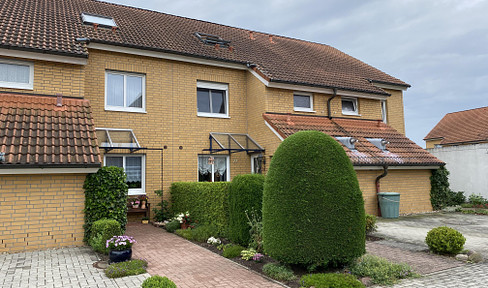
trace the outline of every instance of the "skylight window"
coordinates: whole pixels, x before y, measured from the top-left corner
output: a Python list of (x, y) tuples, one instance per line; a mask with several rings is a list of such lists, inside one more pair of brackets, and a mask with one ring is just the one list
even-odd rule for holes
[(224, 48), (229, 48), (230, 46), (231, 41), (225, 40), (220, 37), (220, 36), (196, 32), (195, 35), (197, 38), (205, 44), (214, 46), (215, 45), (219, 45)]
[(117, 25), (112, 17), (103, 16), (99, 15), (84, 13), (82, 13), (81, 16), (84, 24), (97, 24), (101, 26), (108, 27), (117, 27)]

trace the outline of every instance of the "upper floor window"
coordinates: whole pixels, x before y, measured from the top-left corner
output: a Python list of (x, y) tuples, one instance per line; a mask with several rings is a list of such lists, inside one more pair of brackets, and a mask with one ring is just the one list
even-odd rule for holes
[(312, 95), (302, 94), (294, 94), (294, 111), (313, 112), (313, 97)]
[(34, 66), (32, 62), (27, 62), (12, 60), (0, 59), (0, 87), (9, 88), (22, 89), (26, 89), (33, 90)]
[(226, 84), (197, 81), (197, 116), (212, 117), (228, 118), (228, 85)]
[(105, 104), (105, 110), (135, 112), (145, 112), (145, 76), (141, 74), (130, 73), (110, 71), (106, 71)]
[(126, 181), (129, 189), (128, 192), (129, 195), (136, 195), (145, 194), (144, 180), (145, 178), (145, 170), (144, 155), (105, 155), (105, 166), (114, 166), (123, 168), (127, 176)]
[(358, 108), (358, 103), (357, 98), (342, 98), (342, 114), (349, 115), (359, 115)]
[(198, 155), (198, 167), (199, 175), (198, 182), (212, 182), (229, 181), (230, 177), (229, 168), (229, 156), (221, 155)]
[(382, 119), (383, 122), (386, 123), (387, 123), (387, 106), (386, 106), (387, 104), (385, 100), (382, 100), (381, 103)]

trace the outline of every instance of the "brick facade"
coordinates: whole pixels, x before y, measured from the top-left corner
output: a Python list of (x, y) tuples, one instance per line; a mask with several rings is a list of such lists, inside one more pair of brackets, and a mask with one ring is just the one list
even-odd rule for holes
[(84, 202), (84, 192), (82, 188), (86, 174), (44, 174), (40, 175), (1, 175), (0, 180), (0, 252), (13, 252), (70, 246), (79, 246), (83, 244)]

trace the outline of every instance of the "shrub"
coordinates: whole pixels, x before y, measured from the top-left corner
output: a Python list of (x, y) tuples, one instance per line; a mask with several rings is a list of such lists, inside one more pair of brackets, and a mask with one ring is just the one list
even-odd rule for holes
[(425, 240), (426, 243), (431, 251), (438, 254), (454, 254), (458, 253), (462, 251), (466, 240), (464, 236), (459, 232), (454, 229), (447, 227), (444, 226), (435, 228), (429, 231)]
[(261, 218), (262, 198), (264, 181), (265, 177), (260, 174), (250, 174), (248, 175), (239, 175), (234, 177), (231, 183), (229, 193), (229, 222), (228, 237), (232, 242), (240, 244), (244, 246), (248, 246), (250, 239), (249, 226), (246, 211), (254, 211), (259, 220)]
[(106, 242), (114, 236), (124, 234), (120, 226), (120, 223), (113, 219), (102, 219), (94, 222), (92, 226), (91, 239), (90, 237), (89, 245), (97, 252), (101, 253), (108, 254), (109, 250), (106, 247)]
[(434, 210), (439, 210), (449, 205), (450, 200), (452, 192), (449, 188), (449, 184), (448, 180), (449, 172), (444, 165), (436, 170), (432, 170), (432, 174), (430, 178), (431, 182), (431, 190), (430, 195), (431, 199), (431, 203)]
[(348, 274), (328, 273), (326, 274), (315, 274), (305, 275), (300, 279), (300, 283), (302, 287), (306, 288), (310, 287), (321, 288), (361, 288), (365, 286), (352, 275)]
[(169, 232), (172, 233), (174, 232), (181, 227), (181, 223), (177, 220), (173, 220), (169, 222), (165, 225), (165, 229)]
[(241, 253), (241, 259), (248, 261), (249, 260), (253, 259), (254, 255), (258, 254), (257, 253), (257, 251), (251, 248), (247, 250), (242, 250)]
[(229, 244), (231, 245), (227, 244), (229, 245), (225, 245), (223, 249), (223, 253), (222, 255), (226, 258), (232, 258), (239, 257), (241, 254), (241, 250), (242, 252), (245, 248), (239, 245)]
[(105, 269), (105, 273), (107, 277), (112, 278), (118, 278), (128, 276), (136, 275), (146, 273), (147, 262), (143, 260), (136, 259), (128, 261), (116, 263), (110, 265)]
[(466, 198), (463, 191), (461, 191), (455, 192), (450, 190), (449, 193), (449, 206), (453, 206), (460, 205), (466, 202)]
[(360, 258), (351, 267), (351, 273), (359, 277), (370, 277), (374, 284), (386, 285), (390, 285), (395, 283), (399, 279), (417, 276), (409, 265), (403, 263), (399, 264), (392, 263), (387, 260), (383, 258), (372, 255), (365, 255)]
[(204, 224), (213, 224), (217, 226), (220, 234), (226, 232), (228, 225), (228, 204), (229, 182), (217, 182), (213, 183), (205, 182), (177, 182), (172, 184), (170, 189), (172, 206), (173, 211), (191, 211), (192, 219)]
[(176, 234), (177, 234), (188, 240), (191, 240), (199, 242), (205, 242), (212, 236), (217, 236), (218, 234), (218, 230), (216, 226), (214, 225), (208, 225), (202, 224), (193, 228), (182, 230), (176, 230)]
[(487, 201), (482, 195), (478, 194), (471, 194), (469, 197), (469, 202), (474, 205), (482, 205), (486, 203)]
[(105, 218), (113, 219), (120, 223), (122, 231), (125, 232), (125, 228), (127, 223), (127, 197), (128, 187), (126, 183), (126, 176), (122, 168), (113, 167), (102, 167), (96, 173), (87, 175), (85, 182), (83, 187), (85, 191), (85, 209), (84, 240), (87, 244), (90, 238), (92, 226), (95, 221)]
[(262, 270), (264, 274), (273, 279), (280, 281), (290, 281), (295, 279), (296, 277), (291, 269), (283, 265), (279, 264), (272, 263), (268, 263), (263, 266)]
[(368, 234), (376, 231), (377, 230), (377, 226), (376, 223), (377, 219), (376, 216), (368, 214), (366, 214), (365, 217), (365, 230), (366, 234)]
[[(165, 200), (160, 201), (162, 202), (157, 203), (157, 207), (153, 208), (154, 216), (154, 220), (157, 222), (162, 222), (168, 219), (172, 216), (172, 212), (169, 205), (169, 202)], [(155, 194), (161, 197), (163, 196), (163, 191), (161, 190), (154, 190)]]
[(142, 284), (141, 288), (177, 288), (177, 287), (173, 281), (166, 277), (162, 277), (157, 275), (154, 275), (144, 280)]
[(263, 227), (261, 218), (258, 218), (257, 213), (258, 212), (252, 211), (249, 213), (246, 212), (246, 216), (248, 220), (248, 224), (250, 228), (249, 232), (250, 236), (250, 239), (248, 247), (252, 248), (259, 252), (263, 252), (262, 230), (262, 226)]
[(331, 137), (319, 131), (302, 131), (294, 134), (283, 141), (274, 154), (265, 181), (263, 199), (263, 239), (264, 251), (277, 260), (283, 263), (309, 265), (347, 263), (364, 254), (365, 250), (365, 216), (363, 199), (353, 167), (342, 146)]

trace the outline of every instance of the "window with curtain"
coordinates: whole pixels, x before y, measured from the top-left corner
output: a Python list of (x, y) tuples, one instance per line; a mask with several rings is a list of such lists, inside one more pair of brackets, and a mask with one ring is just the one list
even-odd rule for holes
[(144, 185), (144, 163), (142, 155), (138, 156), (116, 155), (105, 155), (105, 166), (114, 166), (123, 168), (127, 176), (126, 180), (129, 190), (129, 195), (145, 194)]
[(3, 59), (0, 59), (0, 87), (10, 88), (27, 89), (33, 89), (33, 63), (20, 61), (15, 61)]
[(198, 160), (198, 167), (199, 175), (198, 182), (212, 182), (229, 181), (228, 156), (216, 155), (199, 155)]
[(140, 74), (106, 71), (106, 109), (109, 110), (136, 112), (145, 112), (145, 76)]
[(342, 114), (349, 115), (358, 115), (358, 105), (357, 98), (342, 98), (341, 103), (342, 101)]

